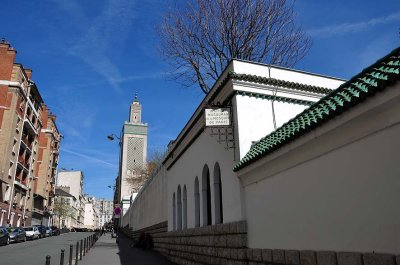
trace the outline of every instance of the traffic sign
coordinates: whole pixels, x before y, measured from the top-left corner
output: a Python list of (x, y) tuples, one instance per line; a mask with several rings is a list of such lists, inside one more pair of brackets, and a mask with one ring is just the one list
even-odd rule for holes
[(115, 207), (114, 210), (114, 218), (116, 219), (120, 218), (121, 213), (122, 211), (120, 207), (119, 206), (119, 205)]

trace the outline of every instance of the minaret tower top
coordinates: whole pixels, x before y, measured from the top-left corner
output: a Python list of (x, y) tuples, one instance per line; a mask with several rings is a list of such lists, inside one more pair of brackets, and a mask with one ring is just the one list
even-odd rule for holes
[(135, 97), (131, 105), (130, 110), (130, 118), (129, 122), (133, 124), (141, 124), (141, 106), (139, 101), (138, 98), (137, 94), (135, 94)]

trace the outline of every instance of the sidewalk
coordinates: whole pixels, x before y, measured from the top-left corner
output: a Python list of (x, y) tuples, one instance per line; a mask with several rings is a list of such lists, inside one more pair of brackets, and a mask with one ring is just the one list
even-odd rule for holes
[(107, 233), (99, 238), (92, 249), (79, 261), (78, 265), (128, 265), (132, 264), (137, 265), (173, 265), (169, 261), (158, 253), (153, 251), (144, 251), (140, 249), (131, 247), (132, 243), (132, 240), (122, 235), (121, 234), (118, 245), (115, 238), (111, 238), (111, 234)]

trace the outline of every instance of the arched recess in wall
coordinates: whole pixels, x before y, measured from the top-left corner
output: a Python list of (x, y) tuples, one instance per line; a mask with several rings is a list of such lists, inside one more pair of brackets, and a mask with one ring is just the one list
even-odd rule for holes
[(182, 219), (182, 225), (183, 229), (186, 229), (187, 227), (187, 194), (186, 185), (184, 185), (183, 190), (183, 203), (182, 216), (183, 214)]
[(215, 220), (215, 224), (223, 223), (223, 216), (222, 195), (222, 186), (220, 168), (218, 161), (214, 166), (214, 172), (213, 176), (214, 182), (214, 198)]
[(178, 185), (177, 192), (177, 230), (181, 230), (182, 228), (182, 200), (181, 191), (181, 187), (182, 186)]
[(211, 203), (211, 197), (210, 180), (210, 176), (209, 169), (207, 165), (206, 164), (203, 168), (202, 177), (202, 202), (203, 226), (211, 225), (212, 224)]
[(174, 191), (172, 199), (173, 209), (173, 230), (176, 230), (176, 206), (175, 193)]
[(195, 206), (194, 204), (195, 214), (195, 227), (199, 227), (200, 225), (200, 201), (199, 184), (198, 177), (196, 176), (194, 184), (194, 200)]

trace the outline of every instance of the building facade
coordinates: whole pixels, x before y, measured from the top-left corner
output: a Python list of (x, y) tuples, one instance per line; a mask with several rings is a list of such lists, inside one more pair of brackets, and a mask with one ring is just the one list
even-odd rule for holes
[(84, 227), (87, 228), (92, 229), (96, 229), (100, 226), (98, 226), (99, 222), (99, 212), (97, 207), (95, 206), (97, 205), (95, 197), (91, 196), (85, 196), (84, 199), (85, 203), (84, 216)]
[[(48, 129), (47, 119), (53, 119), (53, 125), (55, 129), (55, 116), (49, 113), (45, 105), (37, 87), (31, 79), (32, 71), (15, 62), (16, 50), (3, 39), (0, 43), (0, 153), (4, 154), (0, 158), (0, 225), (8, 224), (12, 226), (28, 225), (32, 223), (32, 214), (36, 223), (43, 223), (48, 224), (51, 212), (49, 207), (54, 190), (50, 182), (54, 181), (55, 173), (39, 169), (38, 159), (46, 159), (46, 163), (56, 161), (58, 157), (48, 155), (44, 158), (38, 154), (48, 154), (59, 149), (59, 137), (55, 136), (54, 141), (58, 142), (57, 147), (50, 151), (50, 145), (40, 146), (40, 139), (43, 128)], [(60, 135), (56, 129), (53, 135)]]
[(113, 200), (100, 199), (95, 201), (95, 208), (96, 208), (99, 214), (98, 215), (98, 224), (97, 226), (101, 228), (102, 227), (106, 224), (112, 222), (114, 206), (114, 204)]
[(42, 121), (43, 127), (40, 132), (39, 137), (39, 142), (38, 157), (36, 165), (36, 170), (38, 178), (34, 179), (33, 190), (32, 224), (37, 224), (50, 225), (52, 216), (55, 191), (55, 187), (57, 172), (61, 136), (56, 125), (56, 116), (50, 113), (47, 107), (45, 105), (43, 109)]
[(69, 193), (70, 191), (70, 187), (55, 187), (55, 195), (53, 209), (53, 225), (57, 226), (60, 228), (68, 228), (70, 229), (74, 227), (78, 227), (77, 214), (79, 207), (79, 203), (76, 197)]
[(70, 170), (72, 171), (63, 170), (58, 172), (57, 179), (57, 187), (61, 189), (65, 188), (69, 188), (69, 192), (76, 200), (76, 213), (75, 211), (76, 219), (76, 223), (75, 227), (84, 227), (85, 207), (85, 201), (83, 191), (83, 184), (84, 176), (82, 171), (78, 171)]
[[(176, 139), (170, 145), (162, 169), (148, 180), (123, 218), (122, 225), (130, 236), (137, 237), (144, 231), (153, 234), (154, 248), (178, 264), (187, 264), (195, 261), (200, 264), (275, 264), (297, 265), (400, 264), (397, 258), (400, 253), (398, 225), (400, 221), (398, 207), (400, 183), (398, 166), (400, 121), (400, 48), (389, 54), (347, 81), (293, 70), (237, 60), (232, 60)], [(228, 108), (228, 115), (217, 117), (230, 119), (231, 124), (221, 127), (207, 125), (206, 112), (210, 109), (216, 112), (225, 112)]]

